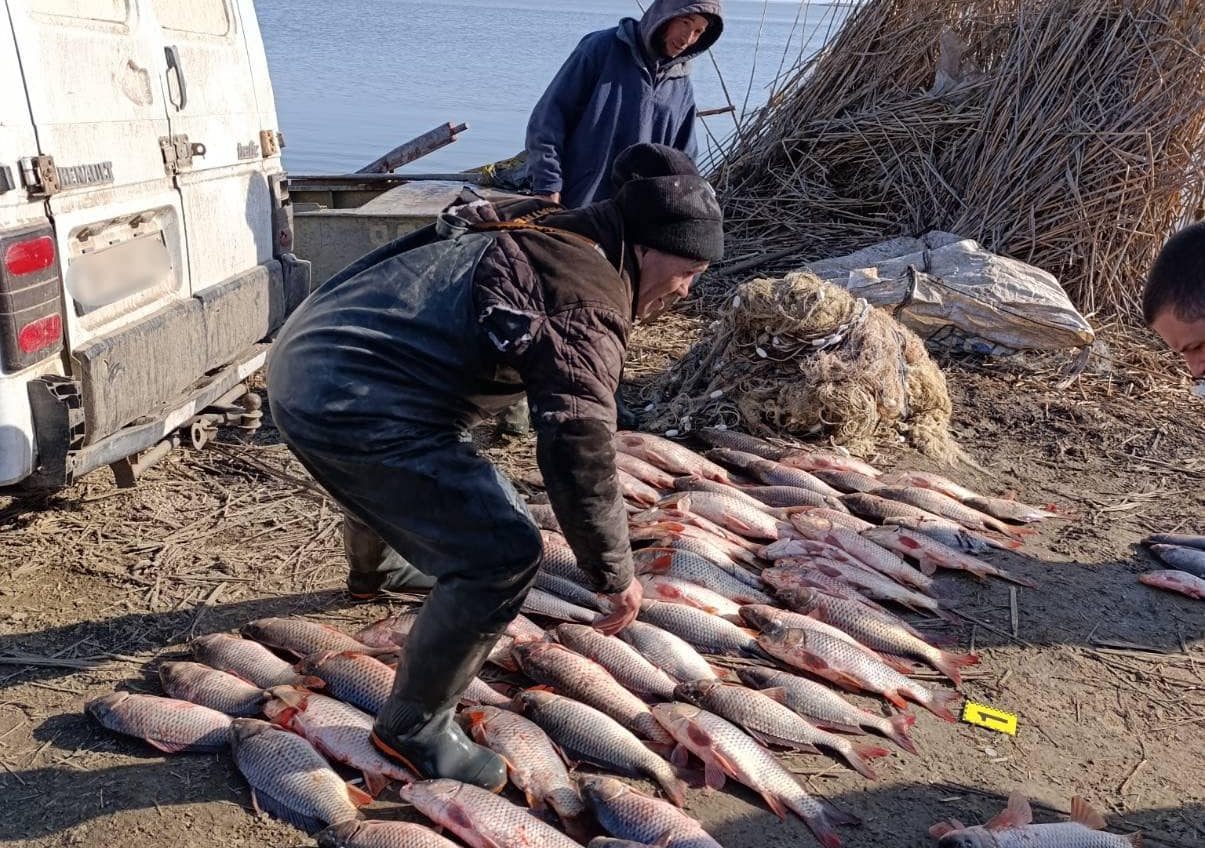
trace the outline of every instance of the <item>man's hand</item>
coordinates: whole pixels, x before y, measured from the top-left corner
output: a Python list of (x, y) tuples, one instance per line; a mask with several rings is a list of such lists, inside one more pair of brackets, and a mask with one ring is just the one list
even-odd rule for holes
[(594, 628), (609, 636), (614, 635), (628, 626), (636, 617), (639, 612), (643, 595), (641, 583), (634, 578), (624, 591), (616, 594), (605, 596), (611, 604), (612, 610), (610, 614), (597, 620), (593, 624)]
[(560, 192), (553, 192), (545, 195), (534, 195), (538, 199), (548, 201), (555, 204), (560, 205), (561, 201), (561, 196)]

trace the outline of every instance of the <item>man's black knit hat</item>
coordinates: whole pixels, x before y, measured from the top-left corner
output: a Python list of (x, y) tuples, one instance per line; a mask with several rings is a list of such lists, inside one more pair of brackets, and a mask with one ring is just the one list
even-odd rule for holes
[(613, 169), (613, 177), (626, 176), (614, 199), (624, 219), (627, 238), (634, 243), (688, 259), (711, 262), (722, 259), (724, 251), (723, 216), (713, 188), (699, 173), (688, 157), (672, 148), (661, 145), (641, 144), (629, 148), (620, 154)]

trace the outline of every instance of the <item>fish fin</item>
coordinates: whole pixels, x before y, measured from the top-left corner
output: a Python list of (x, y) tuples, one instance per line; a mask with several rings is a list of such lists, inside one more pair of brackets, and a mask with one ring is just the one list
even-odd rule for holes
[[(988, 821), (984, 826), (989, 830), (997, 831), (1024, 826), (1033, 823), (1032, 811), (1028, 801), (1022, 793), (1014, 791), (1009, 797), (1008, 804), (1005, 809)], [(1075, 808), (1073, 799), (1073, 816)]]
[(684, 806), (686, 785), (684, 781), (674, 776), (673, 778), (667, 777), (659, 777), (658, 782), (667, 796), (674, 805), (680, 808)]
[(1028, 578), (1020, 577), (1004, 570), (997, 568), (994, 573), (995, 576), (1006, 581), (1011, 582), (1024, 587), (1031, 588), (1037, 588), (1038, 583)]
[[(362, 774), (367, 793), (372, 799), (380, 795), (390, 783), (390, 779), (384, 775), (376, 772), (366, 771), (362, 771)], [(349, 785), (349, 789), (354, 788)]]
[(886, 665), (895, 670), (906, 675), (916, 672), (916, 665), (912, 662), (902, 657), (896, 655), (878, 652), (874, 652)]
[(684, 768), (689, 764), (690, 749), (680, 744), (675, 746), (669, 758), (670, 763), (679, 768)]
[(351, 784), (347, 784), (349, 799), (354, 806), (359, 807), (366, 806), (372, 803), (374, 799), (372, 795), (365, 791)]
[(889, 756), (892, 751), (884, 747), (872, 744), (860, 743), (854, 743), (852, 747), (855, 753), (859, 756), (868, 760), (877, 759)]
[(925, 556), (918, 558), (917, 562), (922, 574), (928, 577), (932, 577), (937, 572), (938, 568), (931, 558)]
[(980, 661), (978, 656), (974, 654), (956, 654), (940, 650), (938, 657), (932, 663), (935, 668), (946, 676), (957, 686), (961, 685), (961, 675), (958, 669), (976, 664)]
[(949, 722), (957, 722), (954, 710), (963, 702), (963, 696), (955, 691), (939, 689), (933, 690), (930, 704), (925, 705), (932, 713)]
[(1071, 802), (1071, 821), (1081, 824), (1093, 830), (1104, 830), (1108, 823), (1101, 814), (1092, 807), (1086, 800), (1079, 796), (1074, 796)]
[(955, 832), (956, 828), (951, 823), (946, 821), (942, 821), (934, 824), (928, 830), (930, 836), (938, 839), (950, 833)]
[(296, 712), (303, 711), (307, 705), (309, 693), (303, 690), (293, 686), (278, 686), (273, 687), (268, 690), (272, 697), (282, 702), (292, 709)]
[(789, 749), (806, 753), (819, 753), (819, 749), (813, 744), (777, 736), (763, 732), (745, 728), (752, 737), (765, 745)]
[(1121, 838), (1128, 840), (1133, 848), (1144, 848), (1144, 838), (1141, 832), (1137, 832), (1124, 836)]
[[(877, 780), (877, 774), (866, 761), (862, 755), (859, 747), (855, 746), (847, 754), (833, 750), (848, 766), (861, 775), (869, 780)], [(867, 750), (878, 750), (886, 752), (885, 749), (877, 748), (868, 748)]]
[(320, 690), (326, 688), (326, 682), (320, 678), (313, 676), (304, 676), (299, 679), (296, 685), (300, 688), (312, 690)]
[(165, 753), (174, 754), (185, 752), (190, 750), (190, 746), (186, 743), (176, 742), (146, 738), (145, 741), (153, 747), (158, 750)]
[(764, 695), (781, 704), (786, 705), (788, 700), (788, 695), (786, 689), (782, 687), (772, 687), (766, 689), (758, 690)]
[(705, 785), (710, 789), (717, 791), (723, 789), (727, 779), (723, 769), (714, 761), (710, 760), (705, 760), (704, 765)]
[(651, 559), (645, 560), (642, 556), (638, 571), (642, 574), (665, 574), (670, 568), (674, 553), (673, 551), (661, 548), (645, 548), (640, 552), (643, 553), (656, 551), (660, 554)]
[(314, 832), (323, 827), (324, 823), (316, 819), (294, 810), (261, 790), (253, 788), (251, 792), (253, 809), (258, 813), (265, 813), (307, 832)]
[(763, 792), (762, 797), (773, 813), (781, 819), (785, 820), (788, 812), (788, 808), (778, 796)]
[(908, 713), (898, 713), (890, 717), (891, 733), (887, 736), (901, 748), (909, 753), (916, 755), (918, 751), (913, 741), (908, 735), (908, 730), (916, 723), (916, 717)]
[(533, 812), (541, 813), (545, 811), (548, 807), (544, 799), (534, 793), (529, 789), (524, 789), (524, 794), (527, 805)]

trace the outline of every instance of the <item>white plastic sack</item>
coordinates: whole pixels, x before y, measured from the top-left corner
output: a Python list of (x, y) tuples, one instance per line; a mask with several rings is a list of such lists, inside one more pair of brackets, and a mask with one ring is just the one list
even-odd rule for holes
[(1077, 311), (1054, 276), (1038, 268), (988, 252), (975, 241), (936, 230), (919, 239), (903, 237), (884, 242), (843, 257), (813, 262), (807, 269), (826, 281), (844, 287), (875, 305), (893, 309), (895, 317), (931, 344), (994, 355), (1023, 350), (1060, 350), (1091, 345), (1095, 333), (1084, 317)]

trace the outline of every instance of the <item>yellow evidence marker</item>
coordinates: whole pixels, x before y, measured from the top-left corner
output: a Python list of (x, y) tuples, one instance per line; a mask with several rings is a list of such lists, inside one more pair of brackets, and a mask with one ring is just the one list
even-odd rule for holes
[(962, 720), (967, 723), (1012, 736), (1016, 736), (1018, 731), (1018, 717), (1013, 714), (968, 700), (964, 705), (962, 716)]

